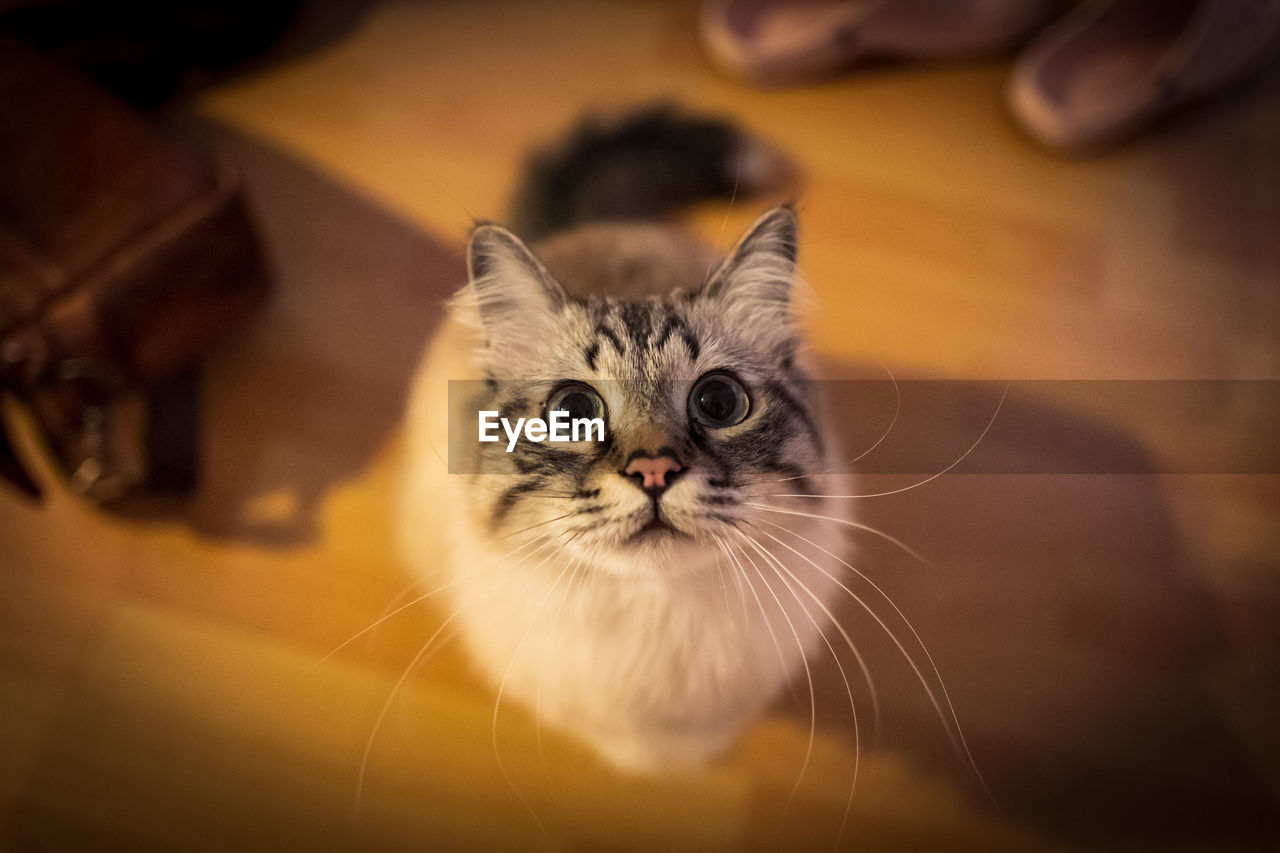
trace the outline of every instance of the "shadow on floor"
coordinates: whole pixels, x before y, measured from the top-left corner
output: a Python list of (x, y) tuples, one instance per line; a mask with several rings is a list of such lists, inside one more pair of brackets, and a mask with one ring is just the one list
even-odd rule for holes
[[(1226, 645), (1217, 603), (1180, 540), (1165, 494), (1180, 478), (1159, 475), (1139, 444), (1128, 436), (1060, 408), (1011, 398), (1020, 428), (992, 432), (983, 443), (986, 471), (1030, 471), (947, 476), (899, 493), (857, 501), (861, 522), (899, 538), (932, 562), (925, 565), (891, 542), (864, 531), (855, 531), (853, 565), (866, 574), (847, 585), (887, 626), (883, 630), (863, 606), (848, 597), (836, 612), (874, 677), (881, 707), (878, 738), (871, 731), (870, 695), (850, 654), (840, 655), (858, 703), (862, 745), (907, 755), (919, 768), (954, 780), (980, 801), (984, 795), (958, 744), (947, 740), (951, 712), (916, 630), (943, 677), (977, 766), (1005, 815), (1078, 844), (1259, 844), (1276, 839), (1275, 807), (1261, 773), (1205, 690), (1211, 673), (1246, 651)], [(933, 445), (956, 458), (973, 441), (999, 400), (999, 385), (952, 383), (952, 407), (932, 419)], [(814, 667), (819, 725), (853, 736), (848, 696), (839, 668), (823, 646)], [(923, 475), (877, 474), (860, 479), (858, 494), (892, 491), (922, 481)], [(779, 706), (808, 723), (808, 698), (802, 682)], [(920, 668), (939, 702), (938, 712), (887, 631), (891, 630)], [(873, 406), (860, 408), (861, 420), (883, 424), (891, 413)], [(1036, 462), (1051, 434), (1059, 455)], [(856, 450), (868, 445), (862, 430), (846, 443)], [(1061, 471), (1124, 471), (1110, 474), (1054, 473)]]
[(223, 160), (237, 166), (245, 176), (249, 200), (277, 278), (273, 299), (251, 325), (208, 363), (205, 375), (204, 469), (199, 496), (188, 512), (190, 523), (203, 534), (276, 546), (299, 545), (315, 536), (319, 502), (331, 488), (360, 474), (398, 426), (408, 384), (428, 337), (442, 315), (443, 301), (465, 280), (465, 267), (456, 247), (442, 244), (327, 176), (250, 137), (210, 122), (194, 125), (195, 133)]

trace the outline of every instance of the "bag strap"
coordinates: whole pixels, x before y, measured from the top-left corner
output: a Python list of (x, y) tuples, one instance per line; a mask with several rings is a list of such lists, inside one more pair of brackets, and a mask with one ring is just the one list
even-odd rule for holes
[(29, 497), (37, 499), (42, 496), (42, 492), (21, 462), (16, 453), (9, 438), (4, 420), (0, 416), (0, 477)]

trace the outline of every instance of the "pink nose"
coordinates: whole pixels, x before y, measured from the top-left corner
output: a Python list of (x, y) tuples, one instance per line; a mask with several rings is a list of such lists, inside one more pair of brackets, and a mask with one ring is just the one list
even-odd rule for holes
[(624, 471), (624, 475), (631, 476), (641, 475), (643, 479), (641, 486), (645, 489), (656, 489), (665, 488), (668, 484), (667, 480), (668, 476), (682, 471), (682, 467), (673, 456), (663, 455), (655, 458), (647, 458), (638, 456), (632, 459)]

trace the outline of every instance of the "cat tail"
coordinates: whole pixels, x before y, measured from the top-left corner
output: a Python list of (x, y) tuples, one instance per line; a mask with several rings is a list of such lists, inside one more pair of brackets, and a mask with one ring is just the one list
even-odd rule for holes
[(796, 180), (796, 169), (788, 159), (771, 146), (722, 118), (689, 116), (668, 105), (654, 105), (609, 121), (588, 115), (561, 141), (529, 157), (513, 203), (510, 219), (514, 232), (531, 241), (589, 222), (654, 220), (697, 201), (742, 199), (774, 192), (791, 192)]

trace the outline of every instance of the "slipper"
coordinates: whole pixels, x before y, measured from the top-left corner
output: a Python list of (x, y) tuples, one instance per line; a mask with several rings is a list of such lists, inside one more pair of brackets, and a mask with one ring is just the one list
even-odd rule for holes
[(1026, 131), (1047, 147), (1063, 153), (1077, 153), (1125, 138), (1182, 105), (1204, 98), (1244, 78), (1275, 56), (1280, 43), (1280, 0), (1113, 0), (1080, 8), (1037, 38), (1017, 61), (1006, 92), (1009, 109)]
[(761, 83), (792, 81), (835, 73), (861, 61), (880, 59), (936, 59), (996, 53), (1014, 47), (1061, 10), (1060, 0), (708, 0), (703, 4), (699, 29), (710, 57), (727, 72)]

